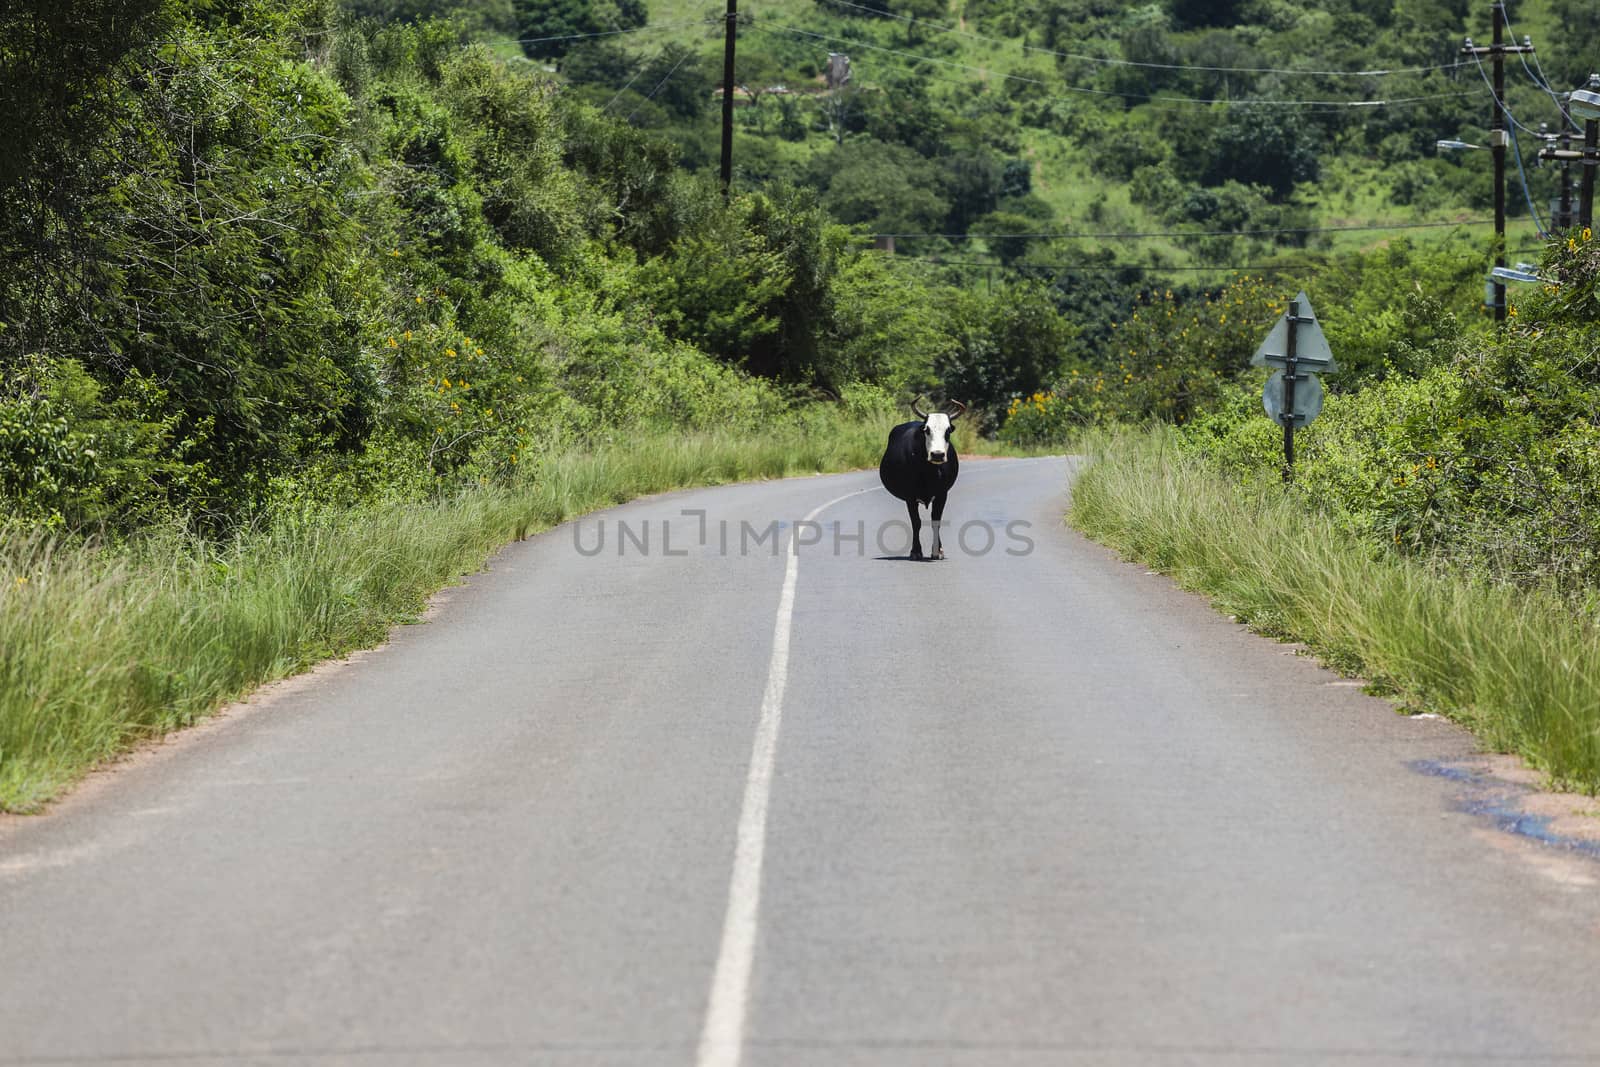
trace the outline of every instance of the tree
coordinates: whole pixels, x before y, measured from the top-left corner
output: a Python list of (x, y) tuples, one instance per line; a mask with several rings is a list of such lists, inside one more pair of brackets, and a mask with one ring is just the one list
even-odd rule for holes
[(637, 28), (647, 22), (647, 11), (644, 0), (514, 0), (518, 37), (525, 54), (532, 58), (556, 58), (565, 55), (582, 35)]
[(762, 99), (784, 82), (784, 65), (769, 53), (747, 47), (737, 54), (736, 60), (735, 83), (750, 99), (752, 109), (759, 111)]
[(1167, 0), (1167, 9), (1178, 26), (1187, 27), (1222, 26), (1235, 24), (1238, 20), (1241, 0)]
[(930, 35), (938, 33), (937, 22), (949, 12), (945, 0), (893, 0), (888, 6), (890, 13), (902, 17), (906, 43), (914, 45), (920, 43)]
[(868, 224), (879, 232), (931, 232), (942, 226), (951, 204), (937, 191), (942, 179), (935, 166), (904, 146), (867, 142), (856, 142), (838, 148), (817, 160), (812, 172), (815, 181), (825, 188), (824, 202), (840, 222)]
[(945, 157), (941, 160), (940, 175), (942, 191), (951, 204), (947, 224), (950, 232), (965, 233), (976, 218), (995, 209), (1003, 188), (1004, 169), (999, 159), (987, 151), (978, 150)]
[(1286, 199), (1296, 183), (1314, 180), (1319, 172), (1314, 136), (1306, 127), (1302, 118), (1281, 109), (1241, 105), (1229, 108), (1227, 116), (1212, 138), (1201, 172), (1201, 180), (1208, 185), (1219, 185), (1231, 180), (1244, 184), (1266, 186), (1277, 200)]
[(1032, 241), (1022, 235), (1035, 232), (1039, 223), (1034, 219), (1022, 214), (1010, 211), (995, 211), (980, 217), (973, 222), (969, 232), (984, 236), (989, 246), (1004, 266), (1010, 267), (1028, 253)]
[(680, 44), (669, 44), (650, 60), (636, 86), (642, 86), (646, 96), (662, 105), (668, 112), (680, 119), (694, 119), (704, 114), (711, 100), (714, 81), (699, 50)]
[(1014, 396), (1031, 394), (1047, 386), (1060, 372), (1076, 329), (1058, 311), (1048, 291), (1036, 282), (1022, 280), (1005, 287), (989, 299), (972, 294), (964, 297), (955, 314), (957, 345), (937, 362), (936, 369), (945, 384), (947, 395), (965, 401), (991, 417)]

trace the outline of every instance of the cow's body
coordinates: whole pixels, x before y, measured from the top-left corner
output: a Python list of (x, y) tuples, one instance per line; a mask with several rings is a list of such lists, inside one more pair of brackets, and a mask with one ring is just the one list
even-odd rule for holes
[[(933, 528), (931, 559), (944, 559), (940, 530), (948, 492), (956, 480), (959, 468), (958, 457), (948, 433), (950, 418), (941, 414), (935, 414), (924, 419), (897, 425), (890, 433), (885, 453), (880, 463), (880, 481), (890, 493), (906, 503), (911, 525), (911, 559), (923, 559), (920, 537), (921, 521), (918, 505), (930, 505)], [(933, 437), (937, 451), (932, 454), (939, 462), (931, 460), (929, 450), (929, 420), (944, 420), (942, 424), (935, 424)]]

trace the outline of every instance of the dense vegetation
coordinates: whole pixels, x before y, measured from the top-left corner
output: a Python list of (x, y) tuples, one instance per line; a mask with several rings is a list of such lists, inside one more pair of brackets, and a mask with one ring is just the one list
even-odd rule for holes
[[(1437, 139), (1485, 142), (1490, 99), (1478, 67), (1457, 54), (1462, 36), (1488, 37), (1485, 12), (1461, 0), (1116, 4), (1107, 0), (747, 0), (739, 33), (733, 195), (716, 186), (721, 4), (684, 0), (3, 0), (0, 15), (0, 507), (0, 769), (0, 805), (31, 803), (127, 738), (182, 722), (224, 695), (366, 639), (499, 538), (641, 487), (860, 462), (892, 410), (921, 390), (969, 401), (975, 427), (1022, 446), (1058, 446), (1090, 426), (1156, 420), (1179, 428), (1173, 446), (1245, 492), (1276, 488), (1275, 440), (1246, 359), (1290, 293), (1309, 290), (1344, 367), (1322, 419), (1304, 436), (1295, 498), (1385, 562), (1405, 557), (1593, 611), (1600, 586), (1596, 248), (1587, 233), (1538, 238), (1559, 172), (1534, 166), (1533, 124), (1562, 122), (1550, 97), (1600, 66), (1600, 9), (1582, 0), (1527, 0), (1510, 17), (1540, 45), (1535, 62), (1511, 67), (1508, 103), (1520, 119), (1509, 253), (1542, 261), (1545, 289), (1517, 295), (1513, 325), (1497, 332), (1481, 308), (1490, 194), (1483, 155), (1436, 152)], [(641, 479), (618, 457), (609, 487), (563, 495), (562, 472), (635, 439), (678, 442), (671, 472)], [(327, 568), (330, 530), (373, 530), (389, 512), (439, 530)], [(159, 648), (96, 627), (117, 616), (170, 619)], [(102, 646), (111, 657), (90, 676), (61, 671), (60, 649)], [(236, 659), (205, 660), (211, 630), (240, 634)], [(761, 463), (728, 463), (738, 441)]]
[[(1054, 315), (1022, 293), (938, 298), (924, 268), (864, 251), (806, 189), (778, 185), (724, 202), (713, 184), (675, 165), (676, 147), (588, 105), (536, 69), (499, 60), (457, 23), (359, 24), (312, 0), (123, 0), (66, 4), (9, 4), (0, 27), (13, 138), (0, 168), (0, 483), (9, 523), (122, 533), (174, 518), (221, 530), (295, 500), (421, 499), (466, 484), (505, 482), (562, 448), (643, 427), (753, 429), (780, 419), (805, 397), (832, 396), (881, 407), (884, 393), (934, 385), (940, 365), (969, 350), (994, 351), (1017, 315)], [(998, 388), (1035, 387), (1040, 379), (985, 367)]]
[[(223, 530), (293, 500), (423, 499), (459, 485), (516, 481), (543, 455), (635, 427), (766, 425), (806, 399), (848, 396), (871, 406), (922, 389), (962, 396), (991, 428), (1028, 397), (1010, 437), (1043, 440), (1054, 423), (1148, 415), (1186, 421), (1221, 398), (1239, 368), (1201, 354), (1205, 309), (1231, 275), (1210, 268), (1260, 260), (1262, 281), (1232, 284), (1231, 346), (1260, 328), (1272, 292), (1310, 284), (1332, 321), (1347, 310), (1361, 376), (1428, 332), (1446, 307), (1470, 325), (1473, 278), (1486, 259), (1480, 233), (1419, 230), (1411, 247), (1379, 228), (1480, 215), (1488, 186), (1470, 153), (1433, 155), (1436, 137), (1482, 138), (1485, 86), (1455, 50), (1472, 22), (1466, 3), (1351, 0), (1309, 11), (1288, 3), (1134, 5), (1063, 0), (1016, 4), (780, 0), (753, 10), (740, 32), (736, 196), (725, 205), (714, 184), (717, 17), (690, 1), (528, 0), (12, 0), (0, 14), (0, 65), (15, 148), (0, 160), (0, 475), (9, 523), (124, 532), (171, 519)], [(1594, 62), (1599, 14), (1570, 0), (1541, 0), (1526, 17), (1541, 34), (1540, 72), (1562, 86)], [(1159, 239), (1085, 243), (1030, 237), (1085, 228), (1151, 230)], [(1547, 95), (1519, 76), (1508, 99), (1531, 120)], [(849, 81), (824, 89), (829, 49), (852, 51)], [(1372, 277), (1352, 242), (1399, 257), (1386, 277)], [(1415, 268), (1426, 283), (1423, 307), (1386, 282)], [(896, 233), (896, 255), (872, 254), (870, 235)], [(1168, 357), (1138, 372), (1129, 361), (1160, 348)], [(1532, 173), (1539, 201), (1555, 179)], [(1193, 327), (1168, 339), (1165, 320)]]

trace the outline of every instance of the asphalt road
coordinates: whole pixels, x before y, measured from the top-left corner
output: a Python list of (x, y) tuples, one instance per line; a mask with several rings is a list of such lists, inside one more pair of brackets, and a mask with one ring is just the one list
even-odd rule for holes
[[(1067, 460), (967, 462), (951, 498), (946, 563), (902, 562), (904, 530), (878, 528), (905, 514), (868, 473), (682, 493), (642, 501), (514, 546), (381, 650), (299, 681), (94, 779), (47, 817), (0, 822), (0, 1063), (806, 1065), (1600, 1063), (1600, 862), (1509, 835), (1460, 807), (1462, 783), (1411, 769), (1414, 761), (1468, 758), (1471, 741), (1445, 722), (1398, 717), (1388, 706), (1061, 527)], [(773, 520), (808, 544), (792, 555), (751, 539)]]

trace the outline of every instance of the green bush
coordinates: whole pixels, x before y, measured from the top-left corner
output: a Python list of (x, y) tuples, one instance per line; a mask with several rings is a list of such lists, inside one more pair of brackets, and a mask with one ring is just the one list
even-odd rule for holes
[[(1368, 373), (1366, 389), (1329, 396), (1321, 418), (1297, 434), (1296, 492), (1372, 543), (1457, 565), (1523, 585), (1551, 585), (1581, 597), (1600, 582), (1600, 364), (1594, 349), (1595, 326), (1600, 317), (1595, 281), (1600, 274), (1600, 243), (1580, 235), (1552, 249), (1543, 268), (1556, 283), (1515, 302), (1509, 327), (1495, 335), (1447, 332), (1430, 347), (1425, 369), (1413, 377), (1390, 363), (1387, 375)], [(1278, 477), (1281, 432), (1263, 417), (1252, 389), (1242, 390), (1191, 425), (1183, 440), (1228, 473), (1246, 482), (1271, 482)], [(1402, 327), (1390, 336), (1391, 351), (1414, 367), (1416, 352)]]

